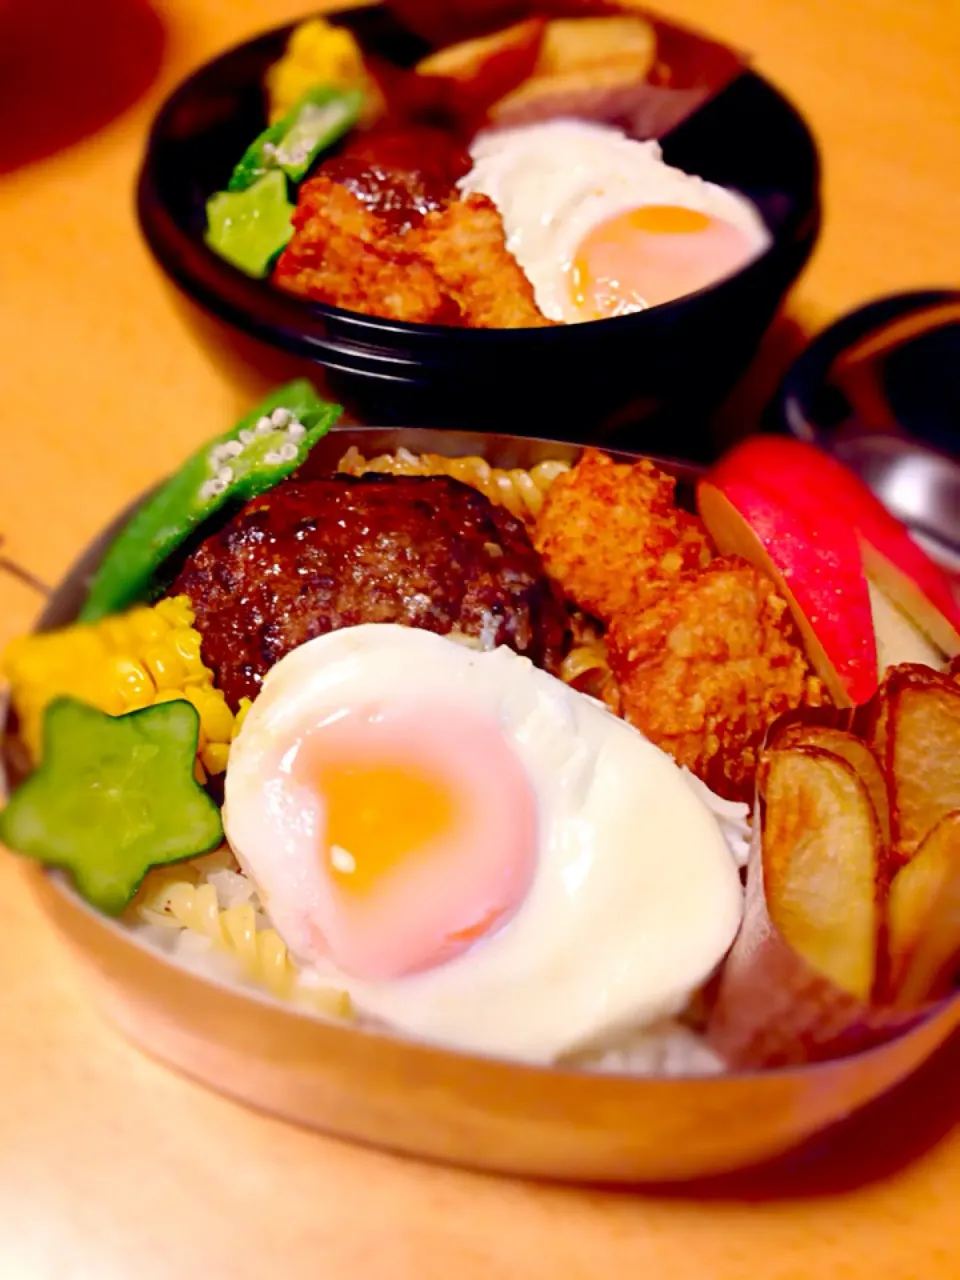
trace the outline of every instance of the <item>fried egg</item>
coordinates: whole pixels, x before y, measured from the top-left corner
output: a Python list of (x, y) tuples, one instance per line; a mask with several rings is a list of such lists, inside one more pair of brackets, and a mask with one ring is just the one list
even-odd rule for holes
[(347, 991), (361, 1017), (429, 1042), (532, 1061), (550, 1061), (618, 1031), (675, 1015), (722, 960), (738, 928), (743, 900), (736, 863), (711, 807), (670, 758), (626, 723), (505, 647), (483, 652), (425, 631), (386, 624), (345, 629), (310, 641), (283, 658), (268, 674), (232, 748), (226, 776), (224, 818), (227, 837), (274, 925), (302, 967)]
[(739, 271), (768, 247), (771, 236), (754, 205), (741, 195), (665, 164), (657, 142), (637, 142), (611, 126), (560, 118), (531, 126), (481, 132), (470, 149), (474, 167), (458, 184), (465, 193), (483, 193), (495, 203), (503, 219), (509, 249), (531, 281), (538, 306), (549, 319), (570, 323), (607, 318), (642, 310), (697, 291)]

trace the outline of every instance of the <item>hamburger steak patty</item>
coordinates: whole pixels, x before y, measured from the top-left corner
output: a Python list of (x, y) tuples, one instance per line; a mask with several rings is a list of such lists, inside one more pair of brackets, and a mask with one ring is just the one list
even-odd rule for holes
[(485, 647), (504, 644), (554, 672), (563, 655), (569, 625), (564, 606), (543, 571), (541, 560), (520, 522), (467, 485), (446, 477), (371, 475), (284, 482), (253, 501), (190, 556), (171, 590), (191, 597), (202, 639), (202, 655), (231, 706), (257, 694), (267, 671), (294, 648), (326, 632), (365, 623), (400, 623), (445, 635), (455, 629), (482, 640)]

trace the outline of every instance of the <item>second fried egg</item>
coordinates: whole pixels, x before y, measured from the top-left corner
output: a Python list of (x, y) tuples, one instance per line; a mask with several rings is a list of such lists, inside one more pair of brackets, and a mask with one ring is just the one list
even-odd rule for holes
[(756, 208), (744, 196), (665, 164), (657, 142), (637, 142), (613, 127), (574, 120), (560, 119), (534, 125), (479, 134), (470, 150), (475, 165), (459, 184), (465, 192), (482, 192), (495, 202), (503, 219), (509, 247), (533, 285), (537, 304), (549, 319), (571, 323), (623, 315), (667, 302), (711, 285), (739, 271), (768, 247), (771, 236)]

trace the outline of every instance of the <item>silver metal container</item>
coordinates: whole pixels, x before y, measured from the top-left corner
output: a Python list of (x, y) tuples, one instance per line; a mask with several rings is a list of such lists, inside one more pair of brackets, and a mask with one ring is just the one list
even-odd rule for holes
[[(877, 1049), (816, 1066), (693, 1078), (647, 1078), (546, 1069), (433, 1048), (413, 1041), (327, 1022), (274, 1000), (203, 977), (171, 960), (116, 922), (97, 913), (80, 899), (61, 875), (35, 870), (30, 879), (49, 920), (68, 940), (106, 1014), (133, 1042), (171, 1067), (251, 1106), (330, 1134), (461, 1166), (557, 1180), (614, 1183), (682, 1180), (734, 1171), (778, 1155), (863, 1106), (908, 1076), (946, 1040), (960, 1022), (960, 999), (945, 1003), (909, 1033)], [(330, 470), (348, 446), (356, 443), (366, 455), (400, 446), (461, 456), (480, 452), (494, 465), (527, 467), (544, 458), (576, 458), (579, 449), (538, 439), (405, 430), (347, 429), (334, 432), (313, 451), (310, 470)], [(43, 622), (54, 626), (71, 621), (83, 597), (86, 579), (106, 548), (108, 533), (87, 552), (52, 598)], [(668, 463), (684, 482), (696, 478), (692, 469)]]

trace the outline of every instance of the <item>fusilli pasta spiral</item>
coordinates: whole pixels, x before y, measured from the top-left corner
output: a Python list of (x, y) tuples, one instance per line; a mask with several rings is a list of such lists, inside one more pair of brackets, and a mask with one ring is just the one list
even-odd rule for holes
[(571, 618), (574, 641), (571, 649), (564, 659), (559, 673), (562, 680), (581, 691), (604, 702), (615, 715), (620, 713), (620, 697), (618, 687), (610, 669), (606, 641), (599, 625), (575, 611)]
[[(347, 1017), (350, 1011), (349, 1001), (344, 992), (314, 986), (296, 990), (298, 972), (280, 935), (267, 925), (252, 889), (241, 874), (231, 868), (232, 859), (228, 853), (218, 853), (195, 862), (151, 873), (144, 882), (136, 901), (136, 913), (143, 924), (181, 930), (199, 939), (207, 939), (214, 950), (229, 953), (238, 963), (247, 979), (280, 997), (291, 998), (294, 994), (328, 1016)], [(246, 899), (225, 903), (216, 877), (225, 874), (235, 882)]]
[(435, 454), (415, 454), (404, 448), (366, 460), (356, 447), (351, 447), (339, 462), (339, 472), (358, 476), (372, 472), (399, 475), (446, 475), (467, 484), (483, 493), (493, 503), (503, 507), (517, 518), (529, 523), (534, 521), (542, 508), (544, 497), (554, 479), (569, 468), (569, 464), (558, 460), (544, 461), (527, 470), (494, 468), (484, 459), (477, 456), (465, 457), (447, 457)]

